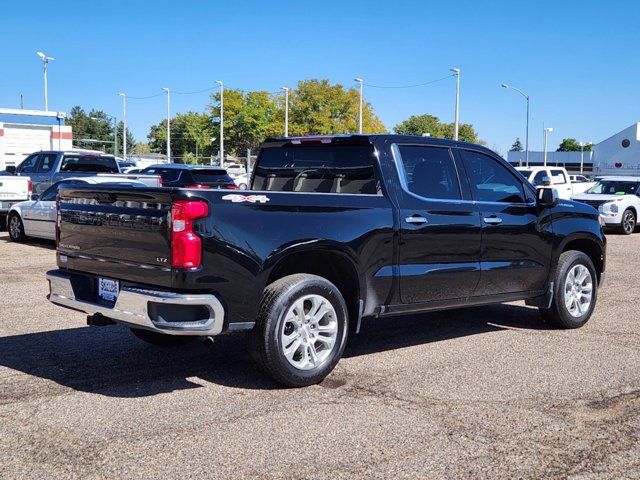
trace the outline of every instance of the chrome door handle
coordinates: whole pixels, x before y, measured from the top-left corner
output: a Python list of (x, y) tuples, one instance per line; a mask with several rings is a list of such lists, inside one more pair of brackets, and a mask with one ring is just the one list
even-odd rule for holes
[(486, 224), (495, 225), (501, 224), (503, 220), (501, 219), (503, 218), (495, 217), (484, 217), (483, 219)]
[(428, 223), (428, 220), (422, 216), (414, 215), (415, 216), (410, 216), (405, 218), (405, 222), (409, 223), (410, 224), (415, 224), (419, 225)]

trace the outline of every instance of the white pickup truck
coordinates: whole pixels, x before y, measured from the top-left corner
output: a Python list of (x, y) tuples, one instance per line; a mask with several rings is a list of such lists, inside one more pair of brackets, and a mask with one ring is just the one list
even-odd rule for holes
[(10, 175), (0, 175), (0, 226), (4, 226), (6, 223), (6, 216), (13, 205), (19, 202), (25, 201), (30, 199), (32, 193), (33, 187), (29, 177), (21, 177), (15, 176), (8, 174)]
[(536, 188), (545, 186), (544, 181), (546, 176), (550, 181), (551, 186), (558, 191), (559, 198), (566, 199), (571, 199), (574, 193), (573, 185), (569, 179), (569, 175), (565, 168), (561, 167), (515, 167), (519, 172), (533, 184)]

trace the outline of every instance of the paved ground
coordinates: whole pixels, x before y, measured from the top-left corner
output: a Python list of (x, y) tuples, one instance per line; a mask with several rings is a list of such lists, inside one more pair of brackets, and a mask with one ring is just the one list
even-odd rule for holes
[(640, 336), (637, 295), (640, 279), (640, 233), (630, 237), (610, 236), (607, 280), (594, 318), (579, 331), (559, 331), (543, 326), (535, 309), (519, 304), (461, 310), (364, 324), (362, 334), (353, 338), (336, 370), (321, 386), (287, 391), (261, 377), (251, 365), (241, 336), (221, 337), (212, 348), (197, 344), (181, 350), (160, 350), (142, 343), (121, 327), (86, 328), (84, 315), (52, 306), (45, 299), (47, 288), (43, 273), (54, 265), (54, 251), (51, 243), (11, 244), (3, 231), (0, 235), (0, 478), (116, 477), (302, 478), (315, 479), (362, 478), (489, 478), (503, 477), (640, 478)]

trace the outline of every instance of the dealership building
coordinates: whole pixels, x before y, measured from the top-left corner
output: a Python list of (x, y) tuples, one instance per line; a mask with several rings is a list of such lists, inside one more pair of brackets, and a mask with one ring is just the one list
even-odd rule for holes
[(65, 125), (65, 112), (0, 108), (0, 170), (4, 170), (8, 166), (17, 165), (28, 155), (36, 151), (45, 150), (63, 150), (72, 148), (72, 127)]
[[(563, 166), (571, 172), (579, 172), (581, 164), (584, 172), (588, 173), (612, 175), (635, 175), (640, 176), (640, 123), (635, 123), (627, 128), (592, 146), (591, 152), (563, 152), (551, 151), (547, 152), (547, 165), (558, 166)], [(524, 151), (516, 152), (509, 151), (507, 160), (514, 165), (525, 165), (526, 155)], [(544, 153), (532, 150), (529, 154), (529, 164), (535, 166), (543, 165)]]

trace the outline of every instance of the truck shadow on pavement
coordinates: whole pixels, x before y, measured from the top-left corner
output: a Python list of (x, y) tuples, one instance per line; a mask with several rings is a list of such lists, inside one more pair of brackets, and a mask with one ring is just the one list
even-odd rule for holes
[[(99, 328), (84, 327), (0, 337), (0, 365), (23, 373), (55, 382), (59, 385), (81, 391), (115, 397), (144, 397), (177, 390), (201, 387), (203, 381), (236, 388), (263, 389), (277, 389), (282, 387), (260, 374), (252, 364), (244, 344), (244, 335), (227, 335), (218, 337), (212, 347), (205, 347), (198, 340), (187, 347), (168, 349), (144, 344), (123, 327), (111, 326)], [(506, 329), (543, 330), (550, 328), (541, 322), (537, 309), (516, 305), (497, 305), (401, 317), (363, 321), (361, 333), (352, 337), (347, 346), (344, 357), (354, 357), (467, 336), (502, 331)], [(14, 402), (29, 395), (33, 382), (16, 381), (13, 389), (11, 380), (5, 380), (0, 396), (0, 404)], [(54, 386), (51, 394), (56, 395)]]
[[(26, 241), (20, 243), (21, 245), (25, 245), (44, 248), (50, 250), (56, 250), (56, 246), (55, 241), (51, 240), (37, 238), (33, 237), (29, 237)], [(6, 236), (0, 237), (0, 242), (9, 243), (16, 243), (11, 240)], [(5, 232), (0, 232), (1, 233)]]

